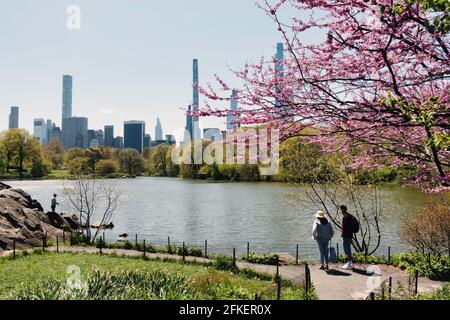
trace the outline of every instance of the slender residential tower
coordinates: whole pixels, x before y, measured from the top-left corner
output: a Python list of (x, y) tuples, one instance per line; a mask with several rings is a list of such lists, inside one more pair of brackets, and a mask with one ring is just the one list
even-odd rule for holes
[(227, 131), (230, 132), (234, 131), (235, 129), (240, 127), (240, 125), (237, 121), (237, 117), (233, 112), (237, 111), (238, 107), (237, 94), (237, 90), (233, 89), (232, 91), (230, 103), (230, 111), (227, 112), (227, 115), (226, 120), (227, 118), (226, 125)]
[(184, 139), (185, 142), (188, 140), (192, 139), (193, 131), (193, 118), (191, 114), (190, 113), (192, 110), (192, 108), (190, 104), (188, 107), (188, 113), (186, 116), (186, 123), (185, 132), (188, 133), (189, 133), (189, 137), (184, 136), (186, 137)]
[(73, 79), (71, 75), (63, 75), (63, 83), (62, 104), (62, 119), (64, 119), (72, 117), (72, 93)]
[[(284, 76), (284, 46), (281, 42), (277, 44), (276, 58), (275, 67), (276, 76), (282, 83)], [(287, 122), (293, 121), (292, 111), (288, 104), (288, 102), (284, 100), (280, 100), (278, 96), (275, 100), (275, 107), (279, 107), (284, 109), (283, 116), (283, 120)], [(284, 85), (277, 84), (275, 88), (277, 94), (281, 93)]]
[[(199, 83), (199, 74), (198, 59), (194, 59), (193, 62), (193, 105), (192, 107), (194, 112), (197, 112), (199, 109), (199, 91), (198, 87)], [(193, 116), (192, 140), (197, 140), (201, 138), (200, 134), (199, 121), (199, 117), (197, 116)]]

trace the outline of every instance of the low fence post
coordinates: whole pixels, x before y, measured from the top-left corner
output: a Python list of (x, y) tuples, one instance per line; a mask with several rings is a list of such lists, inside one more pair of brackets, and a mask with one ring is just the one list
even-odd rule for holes
[(73, 232), (71, 231), (70, 231), (69, 246), (73, 246), (72, 245)]
[(418, 288), (419, 274), (417, 269), (415, 272), (415, 281), (414, 294), (417, 294), (418, 292)]
[(247, 242), (247, 262), (249, 260), (250, 252), (250, 244), (251, 243)]
[(45, 249), (46, 241), (46, 237), (47, 233), (45, 233), (43, 237), (42, 248), (44, 253)]
[(183, 242), (182, 247), (182, 256), (183, 262), (186, 262), (185, 251), (185, 242)]
[(205, 258), (208, 258), (208, 254), (207, 247), (208, 246), (207, 239), (205, 239), (205, 242), (204, 255)]
[(388, 264), (392, 263), (391, 262), (391, 248), (392, 247), (388, 246)]
[(168, 236), (168, 253), (171, 254), (172, 252), (171, 251), (170, 236)]
[(311, 284), (310, 271), (308, 263), (305, 263), (305, 292), (307, 296), (310, 290)]
[(279, 257), (277, 256), (276, 270), (276, 274), (277, 292), (277, 300), (281, 300), (281, 280), (279, 267), (280, 265)]
[(299, 246), (297, 243), (296, 248), (296, 263), (298, 266), (299, 260)]
[(59, 252), (59, 238), (57, 235), (56, 240), (56, 250), (58, 254)]
[(147, 240), (143, 239), (143, 256), (145, 259), (146, 255), (146, 241)]
[(237, 249), (233, 248), (233, 258), (232, 262), (233, 260), (232, 264), (233, 262), (233, 267), (236, 267), (236, 250)]
[(65, 240), (66, 242), (65, 235), (65, 231), (63, 231), (62, 235), (63, 241), (63, 245), (65, 245)]
[(135, 245), (136, 251), (138, 248), (138, 236), (139, 235), (135, 234)]
[(15, 261), (16, 255), (16, 239), (13, 239), (13, 258)]

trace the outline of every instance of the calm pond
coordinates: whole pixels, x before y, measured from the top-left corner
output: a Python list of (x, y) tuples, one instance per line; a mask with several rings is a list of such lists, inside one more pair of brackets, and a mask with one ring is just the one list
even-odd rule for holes
[[(239, 255), (247, 251), (247, 241), (252, 251), (260, 253), (277, 252), (288, 252), (294, 255), (298, 243), (301, 256), (317, 256), (316, 244), (311, 239), (312, 214), (318, 209), (311, 203), (294, 204), (287, 200), (287, 195), (292, 193), (293, 187), (287, 184), (275, 183), (221, 183), (164, 178), (141, 177), (143, 178), (106, 181), (115, 185), (122, 191), (121, 204), (113, 216), (114, 230), (106, 232), (107, 240), (115, 240), (120, 233), (129, 233), (129, 239), (133, 241), (136, 233), (139, 238), (157, 244), (166, 244), (168, 235), (173, 243), (179, 244), (185, 241), (187, 245), (203, 246), (204, 240), (208, 240), (209, 251), (230, 254), (235, 247)], [(382, 225), (383, 238), (380, 253), (384, 254), (387, 250), (387, 246), (393, 246), (393, 252), (406, 248), (399, 239), (398, 232), (403, 214), (410, 214), (424, 206), (427, 196), (417, 189), (388, 186), (380, 189), (384, 212), (384, 221)], [(47, 180), (45, 181), (9, 181), (8, 184), (28, 192), (43, 205), (45, 210), (49, 210), (51, 194), (58, 193), (60, 205), (56, 211), (71, 212), (70, 207), (63, 195), (63, 185), (69, 183), (59, 180)], [(333, 244), (341, 240), (338, 233), (333, 240)]]

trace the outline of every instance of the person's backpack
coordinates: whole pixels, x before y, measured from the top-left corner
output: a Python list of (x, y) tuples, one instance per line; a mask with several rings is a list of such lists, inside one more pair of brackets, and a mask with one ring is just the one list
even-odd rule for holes
[(349, 216), (351, 217), (350, 220), (351, 223), (350, 224), (352, 232), (353, 233), (358, 233), (360, 229), (360, 225), (358, 220), (357, 219), (357, 218), (352, 215)]
[(324, 239), (331, 238), (332, 228), (330, 223), (328, 223), (324, 225), (320, 223), (317, 223), (317, 237), (320, 238)]

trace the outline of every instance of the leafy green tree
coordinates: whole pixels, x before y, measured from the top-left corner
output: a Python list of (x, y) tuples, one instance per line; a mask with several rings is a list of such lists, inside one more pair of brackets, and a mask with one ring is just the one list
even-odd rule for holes
[(37, 154), (32, 157), (31, 176), (34, 178), (40, 178), (51, 172), (51, 169), (53, 165), (52, 163), (40, 154)]
[(141, 175), (144, 170), (144, 161), (142, 156), (137, 150), (128, 148), (119, 151), (119, 161), (120, 167), (122, 172), (126, 172), (130, 175)]
[(85, 157), (75, 157), (68, 162), (67, 167), (70, 173), (70, 174), (75, 175), (80, 175), (78, 176), (89, 174), (91, 169), (89, 163), (89, 159)]
[(114, 160), (110, 159), (102, 159), (104, 160), (99, 160), (97, 164), (96, 163), (96, 168), (95, 172), (101, 176), (108, 176), (116, 173), (119, 171), (119, 167), (118, 163)]
[(42, 147), (43, 156), (47, 159), (52, 163), (52, 169), (56, 169), (54, 170), (60, 169), (63, 167), (64, 161), (63, 156), (64, 152), (64, 148), (63, 144), (59, 141), (55, 140), (52, 140), (46, 145)]

